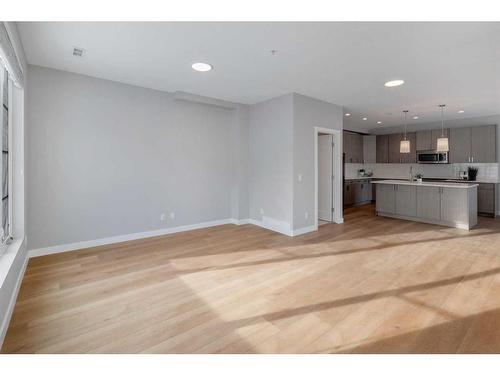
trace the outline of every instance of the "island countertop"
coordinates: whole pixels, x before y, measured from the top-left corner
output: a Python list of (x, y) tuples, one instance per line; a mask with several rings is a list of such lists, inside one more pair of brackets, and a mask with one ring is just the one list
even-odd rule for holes
[(465, 183), (445, 182), (441, 182), (435, 181), (437, 182), (425, 181), (421, 182), (405, 180), (380, 180), (376, 181), (371, 181), (371, 183), (376, 184), (400, 185), (422, 186), (437, 187), (446, 187), (464, 189), (468, 189), (479, 186), (477, 183)]

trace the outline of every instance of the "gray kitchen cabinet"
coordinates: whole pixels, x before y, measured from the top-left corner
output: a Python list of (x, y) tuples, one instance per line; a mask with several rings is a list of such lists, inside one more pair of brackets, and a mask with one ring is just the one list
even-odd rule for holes
[(395, 185), (385, 184), (377, 184), (376, 189), (376, 197), (377, 195), (376, 204), (376, 211), (381, 213), (394, 214), (395, 210)]
[(441, 193), (439, 187), (423, 187), (417, 186), (416, 195), (417, 193), (417, 216), (425, 219), (436, 220), (440, 220), (440, 198)]
[(428, 151), (432, 149), (431, 147), (432, 141), (432, 130), (422, 130), (416, 132), (416, 150), (419, 151)]
[(352, 161), (354, 163), (363, 163), (363, 137), (361, 134), (353, 133), (351, 135)]
[(467, 205), (468, 204), (467, 189), (458, 189), (450, 187), (440, 187), (441, 195), (441, 220), (447, 222), (458, 224), (464, 224), (468, 222), (469, 218), (468, 214), (469, 212)]
[(401, 159), (400, 146), (401, 135), (399, 133), (395, 134), (391, 134), (389, 135), (388, 144), (388, 162), (391, 163), (401, 163)]
[(352, 159), (351, 152), (351, 139), (350, 135), (351, 133), (344, 131), (343, 132), (343, 152), (345, 156), (345, 161), (346, 163), (350, 163)]
[(388, 157), (389, 153), (388, 149), (389, 141), (389, 136), (387, 135), (377, 135), (376, 138), (376, 162), (379, 163), (388, 163)]
[(344, 200), (344, 206), (350, 205), (354, 204), (354, 188), (353, 184), (349, 181), (346, 181), (344, 185), (344, 192), (343, 196)]
[[(412, 132), (411, 133), (407, 133), (407, 138), (410, 142), (410, 153), (406, 153), (400, 154), (400, 159), (402, 163), (416, 163), (416, 133)], [(401, 136), (401, 139), (404, 139), (404, 136)]]
[(371, 184), (369, 180), (362, 180), (359, 182), (360, 188), (360, 203), (365, 202), (371, 201), (372, 197), (371, 186)]
[(376, 163), (376, 136), (372, 135), (364, 135), (363, 138), (363, 155), (364, 163)]
[(445, 137), (449, 137), (449, 129), (443, 129), (443, 131), (440, 130), (442, 129), (434, 129), (432, 130), (431, 131), (431, 146), (430, 150), (436, 150), (437, 148), (437, 139), (442, 137), (442, 133), (444, 136)]
[(395, 212), (398, 215), (415, 217), (417, 215), (416, 194), (416, 186), (406, 185), (395, 185)]
[(467, 127), (468, 128), (451, 128), (450, 133), (449, 144), (450, 150), (449, 154), (451, 163), (466, 163), (470, 162), (471, 158), (471, 128)]
[(478, 201), (477, 206), (478, 204), (478, 213), (490, 215), (495, 216), (495, 184), (480, 183), (478, 189), (477, 195)]
[(346, 131), (343, 131), (343, 149), (345, 156), (345, 163), (363, 163), (363, 135)]
[(496, 125), (489, 125), (485, 126), (471, 127), (471, 143), (470, 150), (471, 162), (478, 163), (493, 163), (497, 161), (496, 152)]

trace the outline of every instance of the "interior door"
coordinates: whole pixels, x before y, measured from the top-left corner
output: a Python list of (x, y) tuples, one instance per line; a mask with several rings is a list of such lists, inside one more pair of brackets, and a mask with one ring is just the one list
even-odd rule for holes
[(332, 210), (333, 206), (333, 135), (319, 135), (318, 138), (318, 217), (320, 220), (331, 221), (333, 220)]

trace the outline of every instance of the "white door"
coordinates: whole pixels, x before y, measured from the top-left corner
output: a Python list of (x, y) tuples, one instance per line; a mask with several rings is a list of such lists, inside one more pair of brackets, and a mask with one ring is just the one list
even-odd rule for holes
[(319, 135), (318, 138), (318, 217), (320, 220), (333, 221), (333, 213), (332, 215), (333, 202), (333, 135)]

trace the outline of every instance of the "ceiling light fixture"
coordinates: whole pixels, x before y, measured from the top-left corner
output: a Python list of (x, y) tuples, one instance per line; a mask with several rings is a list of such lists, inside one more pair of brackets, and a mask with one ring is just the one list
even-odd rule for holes
[(404, 84), (404, 80), (399, 80), (399, 79), (397, 80), (393, 80), (389, 81), (384, 84), (385, 87), (396, 87)]
[(417, 116), (414, 116), (413, 119), (416, 120), (420, 117)]
[(367, 118), (365, 117), (362, 118), (363, 121), (367, 121)]
[(382, 122), (381, 121), (377, 121), (377, 124), (382, 124)]
[(408, 110), (403, 110), (404, 122), (404, 139), (400, 141), (400, 153), (410, 153), (410, 142), (411, 141), (407, 140), (406, 129), (407, 128), (406, 121)]
[(458, 113), (460, 114), (462, 114), (466, 111), (462, 110), (459, 110)]
[(213, 69), (212, 65), (206, 63), (198, 62), (197, 63), (193, 63), (192, 66), (193, 69), (199, 72), (205, 72), (209, 71)]
[(352, 114), (349, 113), (346, 113), (345, 116), (348, 117)]
[(437, 139), (437, 151), (445, 152), (449, 151), (449, 142), (448, 137), (444, 137), (444, 110), (445, 104), (444, 104), (439, 105), (439, 106), (441, 110), (441, 114), (442, 130), (441, 137)]

